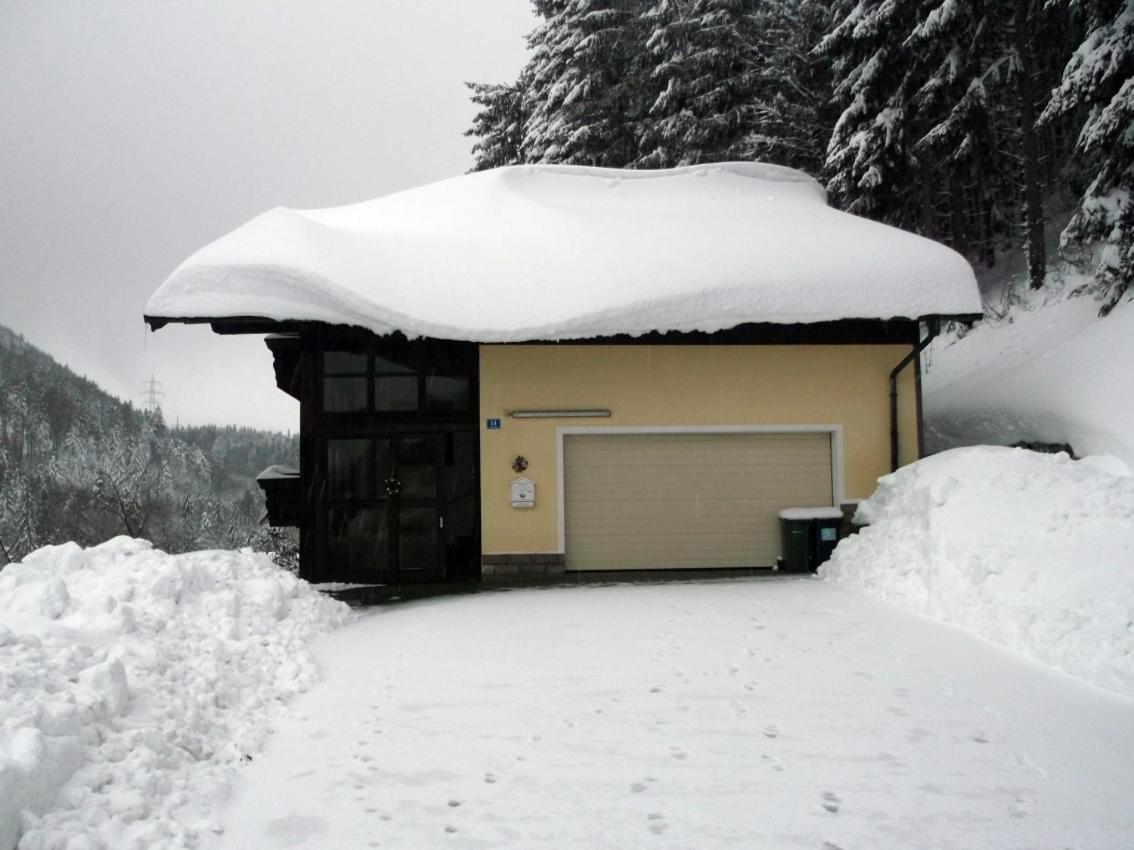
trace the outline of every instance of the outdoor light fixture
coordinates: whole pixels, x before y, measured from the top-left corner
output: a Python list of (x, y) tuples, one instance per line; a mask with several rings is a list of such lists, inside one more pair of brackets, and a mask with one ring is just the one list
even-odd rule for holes
[(518, 410), (508, 411), (508, 415), (513, 418), (522, 419), (549, 418), (597, 418), (610, 417), (612, 412), (608, 409), (564, 409), (562, 410)]

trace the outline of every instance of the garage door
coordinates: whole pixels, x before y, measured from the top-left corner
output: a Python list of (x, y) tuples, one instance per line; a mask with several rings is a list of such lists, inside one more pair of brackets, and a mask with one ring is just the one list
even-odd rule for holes
[(692, 568), (771, 566), (781, 552), (778, 511), (793, 506), (830, 506), (833, 502), (831, 441), (829, 433), (697, 433), (689, 434), (624, 434), (568, 435), (564, 437), (565, 541), (568, 570)]

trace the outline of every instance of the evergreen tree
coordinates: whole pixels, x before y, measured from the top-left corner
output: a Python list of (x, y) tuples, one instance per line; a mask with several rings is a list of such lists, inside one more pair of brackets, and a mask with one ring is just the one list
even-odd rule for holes
[(522, 145), (525, 119), (522, 80), (511, 85), (495, 84), (465, 83), (471, 91), (470, 99), (482, 109), (475, 116), (472, 126), (463, 134), (477, 139), (471, 149), (476, 161), (472, 171), (479, 171), (502, 166), (517, 164), (524, 161)]
[(650, 28), (645, 45), (653, 65), (652, 77), (658, 93), (652, 104), (638, 164), (648, 167), (667, 167), (742, 158), (745, 140), (753, 134), (751, 105), (761, 76), (761, 60), (756, 43), (761, 23), (756, 11), (762, 6), (757, 0), (659, 0), (643, 15)]
[(917, 185), (919, 164), (911, 149), (919, 134), (910, 110), (917, 58), (900, 46), (901, 33), (909, 33), (916, 21), (917, 7), (910, 2), (900, 3), (889, 0), (841, 0), (835, 6), (834, 25), (816, 47), (818, 54), (830, 62), (836, 81), (833, 99), (839, 111), (827, 148), (825, 166), (829, 196), (838, 207), (900, 226), (911, 227), (917, 222), (917, 199), (912, 197), (908, 187)]
[[(992, 260), (992, 239), (1010, 228), (1021, 233), (1032, 287), (1042, 286), (1046, 270), (1044, 199), (1055, 191), (1057, 172), (1052, 163), (1065, 160), (1069, 152), (1060, 127), (1040, 128), (1036, 122), (1045, 94), (1056, 82), (1060, 62), (1050, 59), (1068, 49), (1072, 31), (1063, 10), (1045, 7), (1041, 0), (1016, 0), (995, 4), (936, 0), (921, 11), (919, 24), (904, 44), (911, 50), (933, 57), (934, 64), (916, 96), (932, 124), (917, 146), (918, 154), (946, 167), (937, 171), (942, 179), (935, 196), (947, 198), (951, 225), (940, 230), (950, 232), (957, 248), (971, 248), (987, 262)], [(1036, 44), (1047, 45), (1046, 51), (1037, 51)]]
[(1061, 81), (1042, 117), (1045, 122), (1074, 113), (1084, 114), (1076, 150), (1093, 175), (1061, 237), (1061, 245), (1066, 252), (1091, 261), (1097, 287), (1105, 299), (1102, 312), (1108, 312), (1126, 292), (1134, 275), (1134, 7), (1126, 0), (1099, 0), (1092, 2), (1069, 2), (1088, 14), (1088, 34), (1065, 67)]
[(819, 48), (840, 63), (859, 62), (835, 91), (843, 109), (832, 136), (828, 159), (833, 197), (847, 207), (952, 243), (960, 250), (991, 264), (999, 238), (1023, 246), (1032, 287), (1042, 285), (1046, 270), (1044, 198), (1056, 189), (1053, 161), (1060, 159), (1060, 135), (1036, 127), (1043, 89), (1055, 80), (1055, 63), (1037, 53), (1035, 44), (1059, 45), (1069, 37), (1064, 13), (1045, 9), (1041, 0), (986, 3), (975, 0), (911, 0), (905, 3), (864, 1), (856, 5), (844, 4), (835, 27)]
[(522, 145), (526, 161), (617, 167), (627, 166), (638, 158), (638, 122), (643, 112), (638, 31), (640, 4), (637, 0), (536, 0), (535, 7), (545, 20), (528, 38), (532, 55), (525, 72), (524, 108), (527, 117)]
[(817, 177), (822, 171), (827, 144), (835, 116), (831, 114), (832, 78), (830, 65), (813, 50), (827, 30), (831, 15), (830, 0), (766, 0), (759, 4), (760, 24), (755, 35), (761, 60), (752, 99), (747, 105), (750, 131), (738, 149), (744, 159), (771, 162), (798, 168)]

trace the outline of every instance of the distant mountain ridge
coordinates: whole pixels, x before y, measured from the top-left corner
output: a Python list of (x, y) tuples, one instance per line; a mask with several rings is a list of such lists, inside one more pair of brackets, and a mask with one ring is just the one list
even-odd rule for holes
[(283, 535), (258, 525), (264, 507), (254, 480), (256, 473), (272, 463), (298, 463), (298, 436), (229, 426), (167, 427), (159, 412), (147, 413), (115, 397), (46, 354), (13, 330), (0, 325), (0, 565), (42, 545), (72, 540), (88, 545), (119, 534), (145, 537), (168, 551), (253, 545), (285, 554), (289, 546)]

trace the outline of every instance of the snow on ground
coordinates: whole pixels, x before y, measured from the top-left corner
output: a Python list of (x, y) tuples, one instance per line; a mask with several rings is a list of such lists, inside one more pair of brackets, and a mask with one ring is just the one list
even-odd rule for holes
[(287, 701), (307, 689), (317, 676), (309, 641), (346, 620), (346, 607), (317, 593), (259, 553), (214, 551), (171, 556), (140, 540), (121, 537), (85, 550), (73, 543), (43, 548), (0, 571), (0, 850), (54, 850), (118, 850), (195, 847), (213, 824), (213, 813), (239, 761), (258, 752)]
[(351, 206), (320, 210), (275, 209), (265, 213), (189, 257), (147, 302), (146, 316), (170, 318), (251, 316), (360, 325), (376, 332), (491, 342), (565, 339), (655, 331), (715, 331), (748, 322), (814, 322), (834, 319), (981, 313), (981, 303), (972, 269), (959, 254), (936, 242), (828, 207), (822, 186), (804, 173), (777, 165), (736, 162), (659, 170), (524, 165), (468, 174)]
[(1096, 688), (952, 628), (884, 604), (836, 583), (807, 579), (751, 580), (512, 591), (424, 601), (379, 610), (320, 640), (316, 650), (326, 680), (294, 703), (295, 712), (258, 758), (246, 766), (214, 845), (223, 848), (715, 848), (1079, 848), (1128, 850), (1134, 839), (1134, 701)]
[(1134, 696), (1134, 479), (1122, 461), (1112, 457), (1072, 461), (1066, 454), (1048, 455), (1021, 449), (985, 446), (949, 451), (923, 460), (882, 478), (874, 495), (859, 506), (858, 519), (871, 523), (858, 534), (843, 541), (819, 574), (849, 584), (877, 598), (953, 624), (1114, 691)]
[(1098, 316), (1099, 302), (1092, 298), (1069, 296), (1084, 280), (1065, 269), (1056, 269), (1044, 290), (1023, 293), (1003, 318), (987, 317), (963, 337), (947, 336), (934, 343), (927, 358), (928, 370), (924, 381), (927, 447), (932, 450), (984, 443), (1010, 444), (1019, 440), (1070, 443), (1078, 454), (1116, 454), (1134, 467), (1134, 394), (1131, 390), (1131, 371), (1134, 366), (1134, 299), (1127, 297), (1105, 319)]

